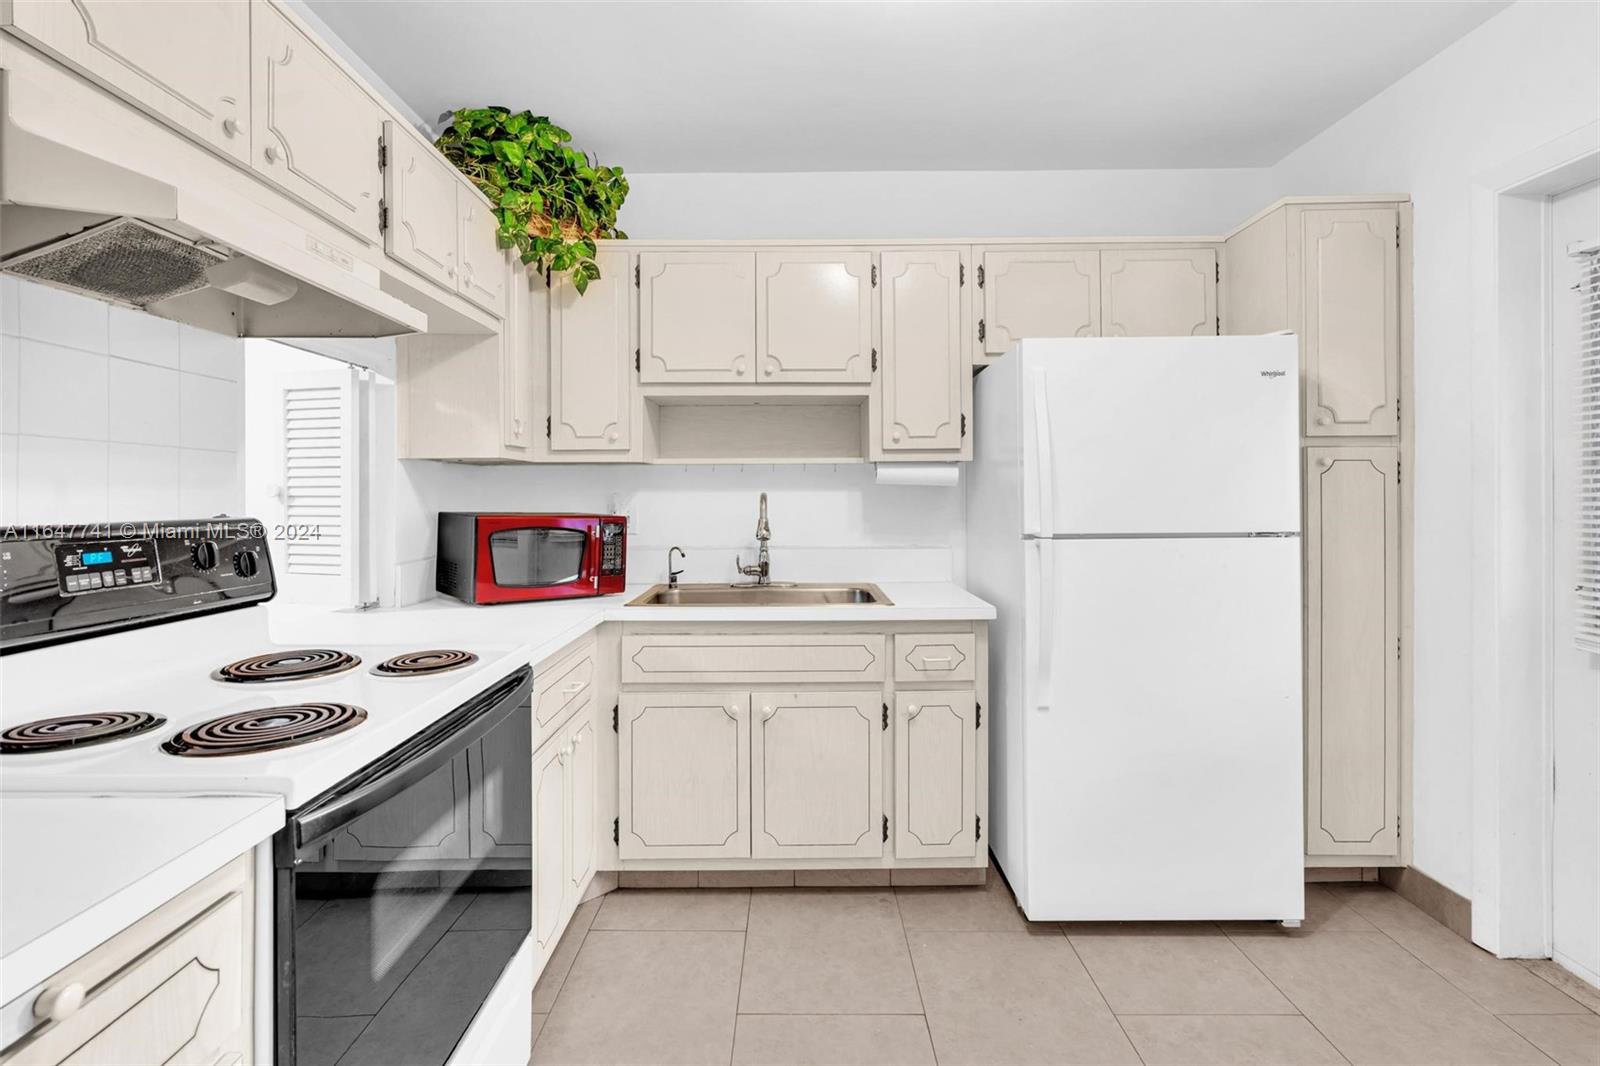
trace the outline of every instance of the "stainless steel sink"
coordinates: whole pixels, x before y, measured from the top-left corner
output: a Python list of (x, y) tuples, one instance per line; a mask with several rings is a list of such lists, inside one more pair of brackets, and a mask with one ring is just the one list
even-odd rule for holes
[(892, 601), (874, 584), (829, 584), (773, 583), (768, 585), (682, 584), (675, 588), (658, 584), (629, 602), (627, 606), (742, 606), (892, 605)]

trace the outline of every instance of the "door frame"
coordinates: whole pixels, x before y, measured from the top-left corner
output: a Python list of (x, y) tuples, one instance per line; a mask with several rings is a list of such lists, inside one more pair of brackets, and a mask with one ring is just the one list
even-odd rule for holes
[(1549, 327), (1549, 198), (1600, 177), (1600, 123), (1592, 123), (1476, 176), (1471, 185), (1473, 333), (1471, 350), (1473, 467), (1471, 594), (1473, 603), (1472, 794), (1472, 941), (1502, 957), (1550, 957), (1551, 949), (1553, 717), (1553, 475), (1552, 348)]

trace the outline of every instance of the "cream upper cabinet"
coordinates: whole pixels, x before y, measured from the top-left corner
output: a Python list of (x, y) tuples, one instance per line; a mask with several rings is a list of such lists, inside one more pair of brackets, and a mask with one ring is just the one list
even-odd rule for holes
[(532, 934), (542, 956), (547, 957), (554, 950), (573, 902), (568, 878), (569, 862), (568, 826), (570, 821), (569, 808), (567, 737), (564, 733), (552, 737), (532, 755), (532, 818), (534, 838), (532, 896)]
[(250, 161), (250, 5), (239, 3), (129, 3), (123, 0), (17, 0), (12, 7), (12, 26), (25, 37), (173, 125), (223, 153), (243, 162)]
[(1300, 308), (1305, 406), (1305, 433), (1309, 436), (1392, 435), (1397, 432), (1400, 365), (1399, 210), (1393, 207), (1307, 209), (1299, 212)]
[(755, 253), (746, 251), (671, 251), (639, 253), (639, 381), (646, 383), (747, 383), (757, 380), (755, 353)]
[(977, 853), (976, 790), (976, 706), (972, 689), (896, 692), (894, 721), (895, 789), (895, 855), (904, 858), (968, 857)]
[(459, 181), (455, 186), (457, 213), (458, 258), (457, 292), (493, 314), (500, 315), (504, 313), (506, 253), (499, 248), (497, 240), (497, 220), (487, 201), (477, 189)]
[(963, 341), (962, 254), (958, 248), (929, 247), (916, 249), (884, 251), (881, 255), (881, 299), (882, 363), (879, 405), (880, 447), (883, 452), (959, 453), (965, 432), (965, 408), (970, 389), (970, 364)]
[(533, 828), (527, 804), (520, 801), (531, 789), (532, 720), (530, 715), (519, 712), (467, 750), (469, 856), (473, 858), (510, 858), (527, 859), (532, 853)]
[(1217, 331), (1217, 259), (1213, 249), (1108, 249), (1101, 252), (1101, 335), (1112, 337), (1215, 335)]
[(987, 355), (999, 355), (1024, 338), (1092, 337), (1101, 335), (1100, 251), (1041, 247), (1031, 250), (984, 250), (980, 279), (983, 294), (982, 347)]
[(384, 170), (384, 199), (387, 211), (384, 241), (386, 253), (447, 289), (455, 290), (458, 271), (457, 223), (455, 199), (460, 182), (458, 173), (448, 161), (393, 120), (383, 123), (387, 164)]
[(1399, 525), (1397, 451), (1393, 448), (1307, 448), (1306, 476), (1307, 628), (1307, 848), (1310, 855), (1396, 856), (1398, 852), (1399, 776), (1398, 647)]
[(873, 377), (872, 324), (873, 263), (870, 251), (762, 251), (756, 255), (756, 291), (757, 381), (781, 383), (867, 383)]
[(320, 48), (271, 3), (249, 3), (251, 26), (251, 161), (256, 171), (332, 220), (374, 241), (379, 236), (379, 206), (383, 183), (377, 160), (383, 117), (377, 103)]
[[(527, 454), (533, 445), (536, 432), (534, 409), (534, 399), (538, 384), (535, 378), (535, 346), (546, 323), (537, 316), (534, 305), (534, 282), (516, 256), (505, 256), (502, 270), (505, 275), (506, 305), (500, 333), (501, 407), (502, 442), (511, 453)], [(537, 284), (543, 290), (542, 280)]]
[(754, 858), (873, 857), (883, 854), (881, 770), (883, 719), (880, 691), (875, 689), (858, 691), (752, 692), (751, 775)]
[(750, 721), (748, 692), (709, 692), (625, 693), (620, 699), (618, 733), (619, 765), (619, 856), (624, 859), (748, 857), (751, 853), (749, 766)]
[(1264, 215), (1228, 238), (1224, 245), (1222, 293), (1222, 325), (1225, 333), (1235, 335), (1257, 335), (1294, 328), (1289, 313), (1288, 285), (1288, 209), (1280, 206)]
[(460, 859), (469, 858), (467, 760), (462, 754), (394, 798), (364, 814), (333, 839), (332, 854), (337, 859), (388, 861), (405, 860)]
[(550, 447), (553, 452), (617, 452), (620, 459), (634, 450), (633, 421), (632, 322), (633, 292), (627, 253), (602, 250), (596, 258), (601, 274), (581, 297), (567, 276), (554, 281), (551, 291), (550, 396), (551, 420)]

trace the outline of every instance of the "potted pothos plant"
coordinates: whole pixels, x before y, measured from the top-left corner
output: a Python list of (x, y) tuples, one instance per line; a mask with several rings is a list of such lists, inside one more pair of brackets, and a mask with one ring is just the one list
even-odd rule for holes
[(616, 216), (630, 188), (621, 167), (603, 166), (570, 145), (570, 133), (545, 117), (499, 107), (464, 108), (442, 116), (449, 124), (436, 141), (437, 148), (496, 204), (499, 246), (518, 250), (522, 262), (545, 274), (569, 272), (575, 289), (582, 295), (590, 281), (601, 276), (595, 258), (597, 239), (627, 237), (616, 226)]

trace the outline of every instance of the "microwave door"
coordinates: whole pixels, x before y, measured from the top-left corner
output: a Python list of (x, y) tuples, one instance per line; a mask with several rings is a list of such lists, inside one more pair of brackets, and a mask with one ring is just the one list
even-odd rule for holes
[(573, 585), (581, 580), (589, 538), (585, 531), (561, 528), (522, 528), (495, 532), (489, 538), (492, 571), (495, 586), (510, 588), (545, 588)]

